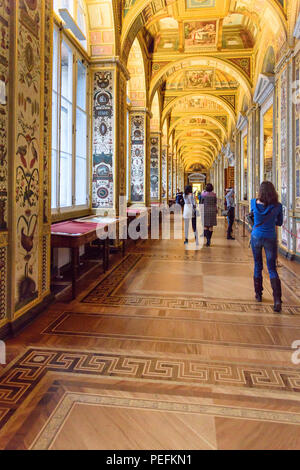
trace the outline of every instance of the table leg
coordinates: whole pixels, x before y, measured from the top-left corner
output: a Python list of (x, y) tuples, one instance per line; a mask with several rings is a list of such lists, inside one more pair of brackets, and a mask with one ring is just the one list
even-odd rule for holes
[(106, 254), (106, 270), (110, 269), (109, 268), (109, 255), (110, 251), (109, 246), (109, 240), (108, 237), (105, 241), (105, 246), (106, 250), (105, 248)]
[(103, 270), (105, 274), (106, 271), (106, 240), (102, 240), (102, 256)]
[(71, 249), (71, 253), (72, 271), (72, 299), (75, 299), (76, 297), (76, 287), (78, 267), (79, 252), (79, 248), (77, 247)]

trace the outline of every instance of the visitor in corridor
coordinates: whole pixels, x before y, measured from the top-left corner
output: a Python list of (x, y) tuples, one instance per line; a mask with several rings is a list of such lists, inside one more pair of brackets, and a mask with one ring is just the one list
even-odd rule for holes
[(189, 240), (189, 233), (190, 219), (192, 222), (192, 227), (195, 238), (196, 244), (199, 245), (197, 229), (196, 210), (196, 203), (193, 195), (193, 191), (192, 186), (186, 186), (183, 198), (184, 198), (184, 209), (183, 214), (184, 222), (185, 240), (184, 245), (188, 244)]
[(227, 218), (228, 222), (227, 239), (230, 240), (234, 240), (236, 239), (232, 236), (233, 226), (235, 219), (235, 208), (234, 189), (230, 188), (226, 190), (226, 198), (225, 196), (226, 202), (226, 209), (228, 212)]
[(178, 187), (176, 195), (176, 204), (180, 205), (182, 208), (184, 205), (183, 193)]
[(206, 187), (201, 196), (201, 203), (204, 204), (204, 235), (207, 240), (207, 247), (211, 246), (211, 241), (213, 234), (213, 229), (217, 224), (217, 199), (216, 194), (212, 191), (214, 191), (213, 185), (209, 183)]
[(282, 206), (278, 201), (278, 195), (272, 182), (263, 182), (261, 185), (258, 198), (251, 201), (251, 212), (253, 213), (254, 223), (251, 239), (251, 243), (255, 264), (254, 279), (254, 283), (256, 298), (257, 302), (262, 302), (263, 284), (263, 276), (262, 278), (263, 264), (262, 249), (264, 248), (266, 255), (268, 269), (274, 297), (274, 312), (281, 312), (282, 306), (282, 295), (281, 282), (279, 278), (276, 265), (277, 259), (277, 239), (276, 226), (283, 226), (283, 211)]

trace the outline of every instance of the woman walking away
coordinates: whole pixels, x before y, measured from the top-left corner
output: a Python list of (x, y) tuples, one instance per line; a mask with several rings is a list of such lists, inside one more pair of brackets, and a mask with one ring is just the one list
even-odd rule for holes
[(211, 243), (211, 239), (213, 234), (213, 227), (217, 225), (217, 199), (216, 194), (212, 191), (214, 190), (213, 185), (209, 183), (206, 187), (205, 191), (202, 192), (201, 199), (201, 203), (204, 204), (204, 235), (207, 240), (206, 246), (210, 247)]
[(282, 226), (283, 222), (283, 213), (282, 206), (278, 201), (278, 195), (272, 182), (263, 182), (261, 185), (258, 199), (251, 200), (251, 208), (254, 218), (254, 224), (251, 239), (251, 243), (255, 265), (254, 278), (254, 283), (256, 298), (257, 302), (262, 302), (263, 284), (263, 276), (262, 278), (263, 264), (262, 249), (264, 248), (266, 255), (268, 269), (274, 297), (274, 312), (281, 312), (282, 306), (282, 297), (281, 282), (279, 278), (276, 265), (277, 259), (277, 239), (276, 226)]
[(192, 186), (186, 186), (183, 198), (184, 198), (184, 207), (183, 216), (184, 220), (185, 240), (184, 244), (188, 244), (189, 230), (190, 219), (191, 221), (192, 219), (192, 226), (195, 238), (196, 244), (198, 245), (197, 223), (196, 220), (196, 205), (195, 200), (193, 194)]

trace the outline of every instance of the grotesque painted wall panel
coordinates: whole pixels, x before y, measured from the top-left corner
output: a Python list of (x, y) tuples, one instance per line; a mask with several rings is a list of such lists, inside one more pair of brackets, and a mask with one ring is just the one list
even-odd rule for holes
[(0, 103), (0, 247), (0, 321), (6, 316), (7, 310), (7, 286), (8, 282), (7, 275), (7, 251), (8, 207), (8, 130), (9, 118), (8, 101), (9, 79), (9, 51), (10, 43), (9, 39), (10, 29), (10, 0), (6, 0), (0, 3), (0, 16), (2, 37), (0, 43), (0, 77), (2, 88)]
[(17, 44), (17, 69), (16, 92), (18, 103), (16, 114), (16, 152), (15, 173), (16, 195), (16, 226), (15, 263), (16, 271), (15, 296), (16, 310), (20, 309), (33, 300), (38, 297), (39, 253), (39, 241), (38, 236), (40, 227), (39, 212), (40, 197), (43, 197), (39, 188), (42, 183), (42, 175), (40, 175), (40, 141), (43, 130), (40, 125), (41, 113), (40, 105), (41, 87), (41, 43), (42, 2), (32, 2), (26, 1), (19, 5), (17, 16), (18, 31)]
[(167, 148), (165, 147), (163, 147), (162, 152), (162, 197), (164, 200), (167, 196)]
[(94, 73), (93, 102), (93, 201), (92, 205), (94, 209), (101, 208), (113, 208), (114, 202), (113, 171), (114, 173), (114, 111), (113, 102), (114, 98), (113, 94), (114, 90), (114, 71), (100, 71)]
[(144, 190), (145, 168), (145, 116), (140, 114), (130, 114), (131, 120), (131, 202), (143, 202), (145, 198)]
[(282, 229), (282, 244), (287, 247), (288, 243), (288, 234), (286, 229), (287, 225), (288, 215), (288, 169), (287, 165), (288, 149), (288, 130), (287, 126), (288, 112), (287, 105), (288, 107), (288, 100), (287, 96), (288, 90), (288, 69), (286, 68), (282, 73), (281, 77), (280, 104), (280, 116), (281, 120), (280, 125), (280, 153), (281, 157), (280, 162), (281, 198), (281, 202), (283, 206), (284, 216), (284, 226)]
[(160, 178), (159, 171), (159, 137), (157, 136), (151, 136), (151, 145), (150, 152), (151, 156), (150, 165), (150, 194), (151, 200), (156, 201), (158, 200), (159, 196), (159, 176)]

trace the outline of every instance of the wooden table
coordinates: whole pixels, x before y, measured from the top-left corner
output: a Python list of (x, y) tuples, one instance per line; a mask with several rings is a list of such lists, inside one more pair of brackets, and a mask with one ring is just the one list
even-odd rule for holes
[[(83, 218), (77, 219), (76, 218), (76, 222), (85, 223), (93, 223), (97, 224), (98, 228), (102, 226), (106, 228), (106, 232), (109, 231), (109, 227), (113, 225), (119, 225), (119, 229), (121, 227), (123, 222), (125, 222), (124, 227), (126, 230), (125, 238), (119, 238), (122, 243), (122, 256), (124, 257), (126, 253), (126, 241), (128, 233), (127, 226), (128, 228), (128, 217), (108, 217), (93, 215), (92, 216), (88, 216)], [(109, 236), (107, 240), (110, 240)]]
[[(52, 248), (69, 248), (71, 251), (72, 279), (72, 299), (76, 298), (76, 290), (77, 277), (79, 266), (79, 248), (98, 239), (97, 229), (108, 230), (108, 224), (102, 224), (87, 222), (68, 221), (51, 225), (51, 244)], [(109, 238), (102, 240), (103, 251), (102, 249), (103, 267), (105, 273), (109, 266)]]

